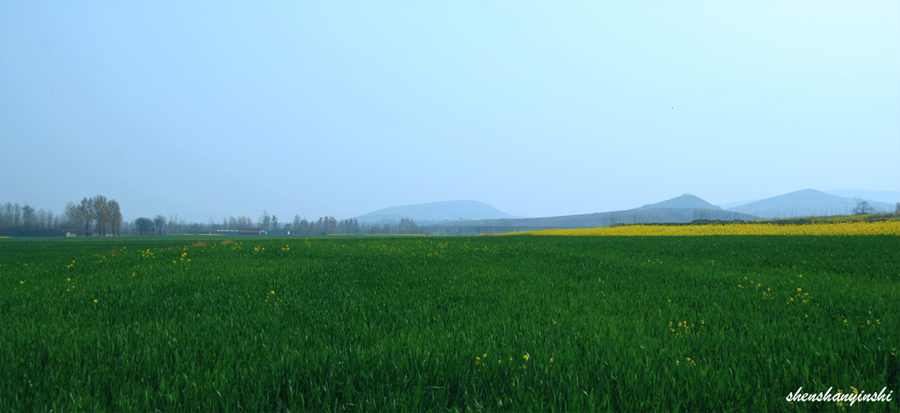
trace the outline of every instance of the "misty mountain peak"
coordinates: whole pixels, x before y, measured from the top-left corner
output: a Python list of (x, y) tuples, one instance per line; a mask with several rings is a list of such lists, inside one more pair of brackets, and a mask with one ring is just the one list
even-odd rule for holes
[(482, 202), (464, 200), (466, 201), (448, 201), (391, 207), (375, 211), (356, 217), (361, 222), (375, 222), (397, 220), (404, 218), (408, 218), (418, 221), (452, 221), (462, 219), (501, 219), (514, 217), (489, 205)]
[(694, 195), (686, 193), (678, 197), (652, 204), (648, 204), (641, 207), (638, 209), (649, 209), (672, 208), (712, 209), (721, 209), (721, 208), (706, 201)]

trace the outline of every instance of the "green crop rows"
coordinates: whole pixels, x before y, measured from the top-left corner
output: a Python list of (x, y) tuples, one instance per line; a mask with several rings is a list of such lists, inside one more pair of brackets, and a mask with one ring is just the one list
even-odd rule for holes
[[(899, 411), (900, 381), (900, 237), (536, 237), (521, 236), (464, 238), (353, 238), (293, 239), (243, 238), (232, 244), (201, 238), (86, 240), (0, 240), (0, 411), (94, 410), (137, 411), (260, 410), (591, 410), (820, 410)], [(785, 397), (802, 386), (805, 392), (894, 390), (892, 403), (788, 403)]]

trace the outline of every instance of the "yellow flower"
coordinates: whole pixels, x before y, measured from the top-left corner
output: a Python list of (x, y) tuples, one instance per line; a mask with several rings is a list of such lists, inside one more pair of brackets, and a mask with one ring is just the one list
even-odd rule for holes
[(797, 290), (796, 290), (798, 293), (802, 291), (802, 289), (801, 288), (797, 288)]
[(486, 353), (481, 356), (485, 359), (487, 358), (487, 354)]
[(276, 293), (274, 291), (270, 291), (270, 294), (274, 295)]
[(856, 222), (819, 223), (807, 225), (778, 225), (762, 223), (676, 227), (645, 225), (632, 225), (616, 227), (606, 227), (587, 229), (551, 230), (523, 232), (527, 234), (540, 235), (613, 236), (695, 236), (722, 235), (867, 235), (896, 235), (900, 234), (900, 221), (884, 221), (875, 223)]
[(24, 281), (20, 281), (20, 284), (24, 284)]
[(98, 302), (97, 299), (94, 299), (93, 302), (96, 303)]
[(526, 354), (523, 357), (523, 358), (525, 361), (529, 361), (530, 357), (530, 355)]

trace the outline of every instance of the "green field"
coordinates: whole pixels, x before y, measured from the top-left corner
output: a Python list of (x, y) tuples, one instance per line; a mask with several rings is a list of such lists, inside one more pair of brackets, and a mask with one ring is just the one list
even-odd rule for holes
[[(61, 240), (0, 239), (0, 411), (112, 410), (116, 411), (297, 410), (612, 410), (815, 410), (900, 411), (900, 236), (541, 237), (505, 237), (330, 238), (312, 239), (237, 238), (237, 244), (222, 244), (223, 238), (152, 238)], [(802, 386), (805, 392), (894, 390), (892, 403), (788, 403), (785, 396)]]

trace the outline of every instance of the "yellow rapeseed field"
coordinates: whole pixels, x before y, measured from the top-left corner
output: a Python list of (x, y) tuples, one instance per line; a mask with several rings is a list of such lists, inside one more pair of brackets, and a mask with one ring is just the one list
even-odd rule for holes
[(884, 235), (900, 235), (900, 221), (882, 221), (878, 222), (855, 222), (796, 224), (783, 225), (767, 223), (748, 223), (670, 226), (666, 225), (633, 225), (577, 229), (560, 229), (518, 232), (502, 235), (540, 235), (563, 236), (703, 236), (726, 235), (804, 235), (827, 236)]

